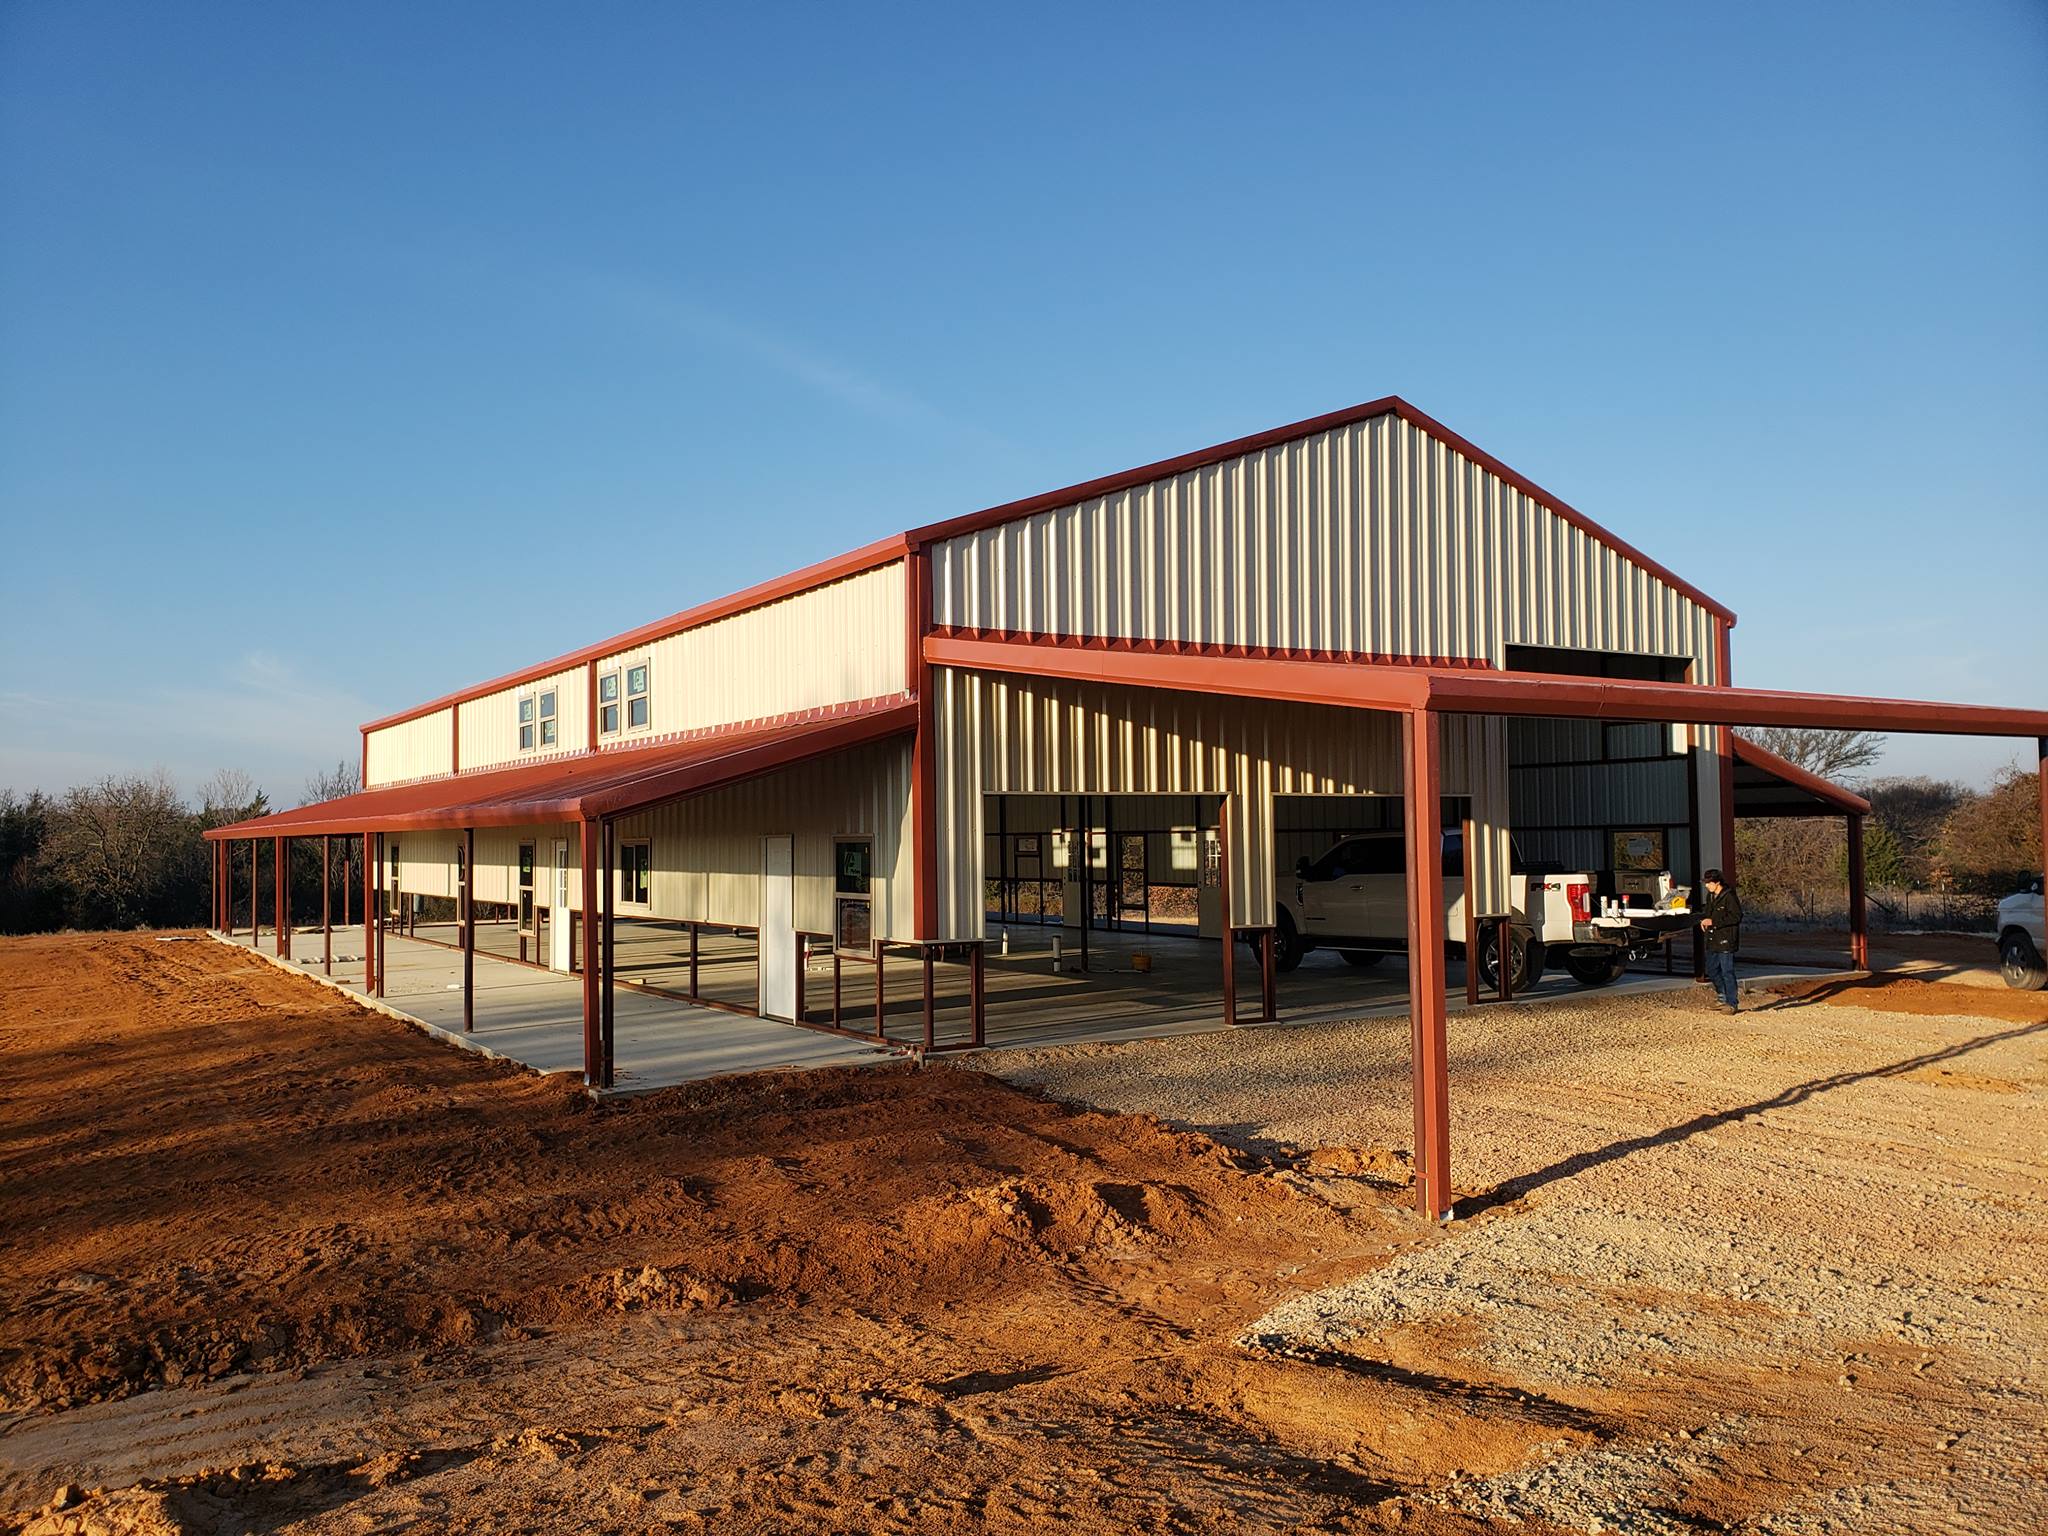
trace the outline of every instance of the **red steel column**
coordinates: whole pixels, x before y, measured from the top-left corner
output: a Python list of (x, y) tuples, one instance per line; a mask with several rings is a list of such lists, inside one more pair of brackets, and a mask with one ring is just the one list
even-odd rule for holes
[(1261, 930), (1260, 949), (1261, 981), (1261, 1022), (1277, 1022), (1277, 983), (1276, 928), (1269, 926)]
[(1408, 902), (1408, 947), (1417, 1204), (1424, 1217), (1434, 1220), (1449, 1215), (1452, 1200), (1449, 1172), (1449, 1148), (1444, 894), (1443, 887), (1439, 718), (1422, 710), (1402, 715)]
[[(1461, 823), (1465, 959), (1466, 999), (1468, 1007), (1476, 1007), (1480, 1001), (1478, 923), (1474, 886), (1474, 849), (1475, 819), (1468, 815)], [(1500, 965), (1505, 969), (1507, 962), (1505, 953), (1501, 952)]]
[(600, 1036), (600, 978), (597, 965), (593, 963), (593, 936), (597, 928), (598, 888), (599, 827), (595, 821), (585, 819), (579, 823), (581, 874), (581, 910), (583, 942), (581, 956), (583, 1042), (584, 1046), (584, 1082), (591, 1087), (601, 1086), (602, 1068), (602, 1042)]
[(280, 837), (273, 840), (275, 896), (274, 913), (276, 920), (276, 952), (280, 957), (289, 958), (291, 953), (291, 929), (289, 872), (290, 840)]
[[(915, 689), (917, 711), (913, 753), (912, 801), (913, 867), (915, 937), (924, 940), (936, 939), (938, 929), (936, 818), (937, 771), (931, 667), (923, 658), (923, 640), (931, 621), (932, 595), (931, 559), (929, 549), (914, 549), (906, 555), (907, 619), (907, 682)], [(1083, 912), (1084, 936), (1087, 913)]]
[(328, 976), (332, 974), (331, 868), (331, 835), (325, 835), (321, 838), (323, 958), (323, 970)]
[(2044, 910), (2048, 910), (2048, 734), (2037, 739), (2040, 815), (2041, 853), (2044, 884)]
[(601, 1015), (601, 1086), (610, 1089), (614, 1081), (615, 1003), (615, 914), (617, 875), (617, 839), (615, 822), (608, 820), (604, 824), (602, 888), (601, 966), (602, 970)]
[(250, 841), (251, 851), (251, 948), (260, 948), (260, 918), (259, 903), (260, 883), (259, 840), (253, 837)]
[[(1230, 846), (1229, 842), (1230, 802), (1227, 793), (1219, 802), (1218, 821), (1220, 905), (1221, 910), (1223, 1015), (1225, 1027), (1234, 1027), (1236, 1022), (1235, 936), (1232, 925)], [(1083, 922), (1087, 920), (1087, 903), (1084, 898)]]
[(464, 1030), (467, 1034), (474, 1031), (474, 967), (475, 951), (474, 928), (474, 828), (465, 828), (463, 832), (463, 853), (460, 922), (462, 926)]
[(1848, 883), (1849, 918), (1852, 965), (1858, 970), (1869, 971), (1869, 961), (1863, 815), (1852, 814), (1847, 817)]
[(362, 878), (363, 882), (363, 955), (364, 971), (363, 986), (367, 995), (375, 992), (375, 962), (374, 907), (373, 843), (371, 835), (365, 831), (363, 838)]
[[(386, 935), (390, 920), (380, 894), (375, 906), (374, 995), (380, 998), (386, 994)], [(376, 856), (374, 870), (370, 884), (370, 891), (375, 892), (385, 864), (385, 835), (381, 832), (376, 835)]]
[[(1721, 867), (1732, 885), (1737, 874), (1733, 781), (1734, 761), (1730, 727), (1718, 727), (1719, 754), (1719, 812), (1723, 843)], [(1732, 687), (1732, 658), (1729, 623), (1720, 619), (1716, 625), (1718, 672), (1718, 686)]]

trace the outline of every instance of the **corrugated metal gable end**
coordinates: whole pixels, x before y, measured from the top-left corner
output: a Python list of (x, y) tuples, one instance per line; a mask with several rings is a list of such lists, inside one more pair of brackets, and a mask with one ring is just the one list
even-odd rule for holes
[(1058, 507), (1045, 508), (939, 540), (933, 547), (935, 625), (970, 632), (1101, 637), (1230, 649), (1408, 657), (1502, 665), (1509, 644), (1559, 645), (1691, 657), (1712, 672), (1714, 613), (1601, 538), (1416, 423), (1390, 412)]

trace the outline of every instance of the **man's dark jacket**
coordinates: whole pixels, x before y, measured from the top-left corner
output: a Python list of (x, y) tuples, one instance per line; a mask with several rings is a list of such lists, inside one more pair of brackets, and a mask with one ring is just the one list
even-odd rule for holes
[(1718, 894), (1708, 891), (1699, 910), (1700, 917), (1712, 919), (1713, 927), (1704, 930), (1705, 947), (1714, 951), (1735, 951), (1739, 946), (1742, 907), (1732, 887), (1724, 884)]

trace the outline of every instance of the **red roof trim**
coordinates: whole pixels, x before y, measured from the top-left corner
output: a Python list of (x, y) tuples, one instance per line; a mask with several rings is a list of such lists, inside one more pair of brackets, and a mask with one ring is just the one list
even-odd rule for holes
[(900, 698), (886, 698), (859, 709), (791, 723), (737, 727), (715, 735), (659, 746), (571, 756), (548, 763), (529, 763), (378, 788), (207, 831), (210, 840), (436, 828), (520, 826), (619, 815), (693, 795), (832, 752), (911, 732), (915, 727), (916, 705)]
[(576, 650), (370, 722), (359, 728), (365, 733), (388, 728), (590, 663), (620, 652), (779, 601), (901, 560), (909, 548), (903, 535), (896, 535)]
[(1867, 814), (1872, 808), (1867, 800), (1790, 762), (1736, 733), (1730, 732), (1731, 742), (1737, 759), (1850, 814)]
[(1398, 396), (1392, 395), (1136, 468), (914, 529), (907, 537), (915, 545), (955, 537), (1077, 503), (1088, 501), (1379, 416), (1395, 415), (1494, 474), (1711, 613), (1733, 624), (1735, 613), (1647, 555)]
[(1069, 646), (1044, 640), (1004, 642), (933, 637), (925, 642), (926, 659), (936, 665), (1179, 690), (1370, 708), (1730, 725), (1783, 725), (1962, 735), (2048, 737), (2048, 711), (1676, 683), (1654, 683), (1510, 671), (1117, 651)]

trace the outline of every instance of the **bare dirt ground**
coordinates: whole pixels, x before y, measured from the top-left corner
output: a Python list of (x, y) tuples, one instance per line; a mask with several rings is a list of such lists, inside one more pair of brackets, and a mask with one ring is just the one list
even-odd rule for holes
[(2048, 1091), (2048, 1000), (1905, 983), (1853, 994), (1829, 988), (1732, 1021), (1680, 999), (1487, 1010), (1454, 1021), (1457, 1172), (1477, 1215), (1438, 1231), (1405, 1214), (1405, 1024), (1265, 1031), (982, 1059), (1026, 1086), (965, 1068), (861, 1069), (705, 1084), (597, 1108), (570, 1086), (452, 1050), (249, 956), (211, 943), (93, 936), (0, 942), (0, 1512), (0, 1531), (73, 1532), (472, 1530), (1376, 1530), (2024, 1529), (2048, 1527), (2040, 1492), (2044, 1389), (2041, 1108)]

